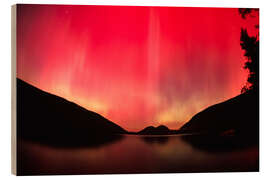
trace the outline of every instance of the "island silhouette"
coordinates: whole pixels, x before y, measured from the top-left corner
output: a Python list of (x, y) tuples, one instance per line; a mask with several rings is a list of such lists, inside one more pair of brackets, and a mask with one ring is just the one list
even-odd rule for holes
[(170, 130), (167, 126), (163, 125), (160, 125), (156, 127), (152, 126), (149, 126), (138, 132), (135, 134), (142, 135), (165, 135), (176, 134), (180, 133), (176, 130)]

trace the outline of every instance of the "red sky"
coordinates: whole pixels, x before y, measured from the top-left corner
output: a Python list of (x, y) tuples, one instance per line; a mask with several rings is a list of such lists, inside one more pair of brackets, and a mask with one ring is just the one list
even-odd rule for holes
[(253, 22), (241, 19), (237, 9), (229, 8), (192, 8), (170, 7), (144, 7), (98, 6), (27, 5), (19, 5), (17, 13), (17, 77), (41, 89), (57, 95), (74, 102), (90, 110), (97, 112), (126, 129), (132, 131), (137, 131), (147, 126), (164, 124), (172, 129), (177, 129), (186, 122), (194, 115), (208, 106), (225, 100), (238, 95), (247, 78), (247, 71), (242, 68), (245, 61), (240, 45), (240, 33), (241, 27), (252, 28), (258, 17), (253, 18)]

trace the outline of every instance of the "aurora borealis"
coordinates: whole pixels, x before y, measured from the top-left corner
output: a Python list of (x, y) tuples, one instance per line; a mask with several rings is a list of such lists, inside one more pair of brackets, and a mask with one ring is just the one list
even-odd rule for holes
[[(242, 26), (252, 29), (253, 23), (242, 19), (236, 8), (194, 8), (172, 7), (92, 6), (35, 5), (19, 5), (17, 11), (17, 77), (43, 90), (62, 97), (100, 114), (129, 131), (137, 131), (149, 125), (156, 126), (162, 124), (176, 130), (198, 112), (209, 106), (238, 95), (247, 78), (248, 72), (243, 69), (244, 59), (240, 44), (240, 31)], [(254, 17), (253, 21), (258, 22), (259, 17)]]

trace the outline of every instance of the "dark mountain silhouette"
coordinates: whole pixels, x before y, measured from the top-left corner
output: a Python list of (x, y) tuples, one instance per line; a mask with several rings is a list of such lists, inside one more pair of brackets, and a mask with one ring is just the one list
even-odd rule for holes
[(163, 125), (161, 125), (157, 127), (149, 126), (138, 132), (137, 134), (142, 135), (164, 135), (175, 134), (176, 132), (176, 131), (168, 129), (169, 128)]
[(190, 121), (180, 128), (179, 132), (182, 133), (218, 134), (223, 135), (238, 135), (249, 136), (258, 140), (259, 128), (259, 96), (258, 91), (254, 89), (255, 90), (250, 90), (244, 93), (226, 101), (209, 107), (195, 115)]
[(127, 133), (124, 129), (96, 113), (85, 109), (76, 104), (66, 100), (63, 98), (50, 94), (32, 86), (17, 78), (17, 137), (23, 139), (60, 146), (94, 145), (94, 146), (113, 141), (120, 138), (119, 134)]

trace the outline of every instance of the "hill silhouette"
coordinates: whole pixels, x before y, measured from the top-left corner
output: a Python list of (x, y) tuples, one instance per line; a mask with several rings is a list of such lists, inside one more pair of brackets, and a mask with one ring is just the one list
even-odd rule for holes
[(60, 146), (71, 146), (84, 145), (95, 146), (111, 142), (120, 138), (119, 134), (127, 133), (124, 129), (96, 113), (88, 110), (63, 98), (51, 94), (43, 91), (17, 78), (17, 136), (19, 139), (23, 139)]
[(149, 126), (138, 132), (137, 134), (142, 135), (164, 135), (175, 134), (176, 132), (175, 130), (171, 130), (167, 127), (163, 125), (161, 125), (157, 127)]
[(233, 135), (238, 135), (249, 136), (258, 140), (259, 128), (259, 98), (258, 91), (254, 89), (255, 90), (250, 90), (242, 94), (228, 100), (224, 102), (211, 106), (193, 116), (191, 120), (181, 127), (179, 131), (181, 133), (191, 133), (210, 134)]

